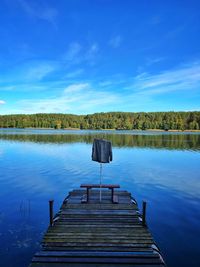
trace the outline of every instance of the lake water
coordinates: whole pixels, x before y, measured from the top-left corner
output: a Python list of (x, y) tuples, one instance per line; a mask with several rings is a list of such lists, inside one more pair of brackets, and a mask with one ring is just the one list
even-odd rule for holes
[(1, 129), (0, 134), (0, 252), (1, 257), (0, 266), (15, 267), (27, 267), (33, 255), (40, 247), (40, 242), (43, 234), (46, 230), (48, 225), (48, 199), (55, 199), (55, 211), (59, 208), (63, 200), (70, 190), (79, 187), (81, 183), (95, 183), (99, 181), (99, 164), (91, 160), (92, 141), (94, 137), (102, 137), (112, 141), (113, 149), (113, 163), (103, 165), (103, 183), (119, 183), (122, 189), (129, 190), (141, 206), (142, 200), (147, 201), (147, 219), (148, 225), (157, 244), (160, 248), (165, 260), (169, 267), (187, 266), (194, 267), (200, 266), (200, 145), (200, 133), (182, 133), (123, 131), (79, 131), (45, 130), (11, 130)]

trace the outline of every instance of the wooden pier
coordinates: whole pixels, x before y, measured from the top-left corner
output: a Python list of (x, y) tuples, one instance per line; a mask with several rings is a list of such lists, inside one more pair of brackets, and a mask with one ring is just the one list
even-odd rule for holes
[[(110, 190), (104, 190), (102, 194), (102, 202), (99, 203), (99, 190), (90, 190), (90, 195), (89, 202), (85, 203), (82, 201), (86, 196), (86, 190), (81, 189), (79, 190), (72, 190), (64, 201), (59, 211), (56, 215), (53, 220), (50, 217), (50, 225), (43, 239), (41, 251), (35, 254), (29, 267), (63, 267), (67, 266), (82, 267), (108, 267), (129, 267), (133, 266), (142, 267), (164, 267), (165, 264), (145, 223), (145, 214), (140, 214), (136, 201), (131, 196), (129, 192), (116, 189), (115, 194), (118, 199), (118, 204), (113, 203)], [(52, 201), (50, 210), (52, 215)]]

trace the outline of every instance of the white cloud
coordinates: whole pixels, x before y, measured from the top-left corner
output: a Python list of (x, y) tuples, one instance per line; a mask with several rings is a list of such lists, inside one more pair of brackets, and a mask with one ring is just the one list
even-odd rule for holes
[(188, 90), (188, 91), (196, 89), (199, 89), (200, 85), (200, 65), (199, 63), (195, 63), (186, 66), (182, 66), (176, 69), (164, 71), (162, 73), (153, 75), (146, 73), (142, 73), (134, 78), (134, 82), (131, 87), (133, 89), (140, 93), (145, 94), (149, 94), (149, 95), (165, 93), (175, 91)]
[(13, 90), (17, 89), (21, 90), (20, 86), (24, 87), (25, 83), (29, 83), (29, 86), (31, 86), (30, 82), (36, 83), (37, 82), (42, 80), (51, 73), (51, 74), (55, 71), (56, 71), (61, 67), (60, 63), (56, 62), (57, 61), (33, 60), (28, 60), (24, 62), (21, 65), (19, 64), (11, 69), (6, 71), (4, 74), (1, 74), (0, 79), (0, 89), (5, 90), (3, 91), (9, 90)]
[(106, 108), (107, 104), (113, 105), (121, 101), (119, 96), (115, 93), (108, 92), (102, 91), (95, 89), (88, 83), (81, 83), (79, 84), (72, 84), (65, 89), (64, 89), (62, 93), (56, 97), (52, 98), (34, 99), (26, 99), (18, 101), (18, 106), (21, 111), (17, 113), (25, 113), (54, 112), (61, 113), (65, 112), (70, 113), (78, 113), (82, 114), (86, 113), (95, 112), (95, 110), (102, 110), (102, 108)]
[(24, 82), (26, 83), (17, 83), (16, 85), (10, 86), (6, 86), (0, 85), (0, 92), (3, 91), (13, 91), (14, 94), (14, 90), (16, 94), (20, 92), (26, 93), (29, 92), (35, 92), (39, 93), (40, 92), (49, 90), (56, 87), (56, 86), (60, 86), (60, 83), (54, 82), (48, 82), (46, 83), (42, 82), (41, 84), (40, 80), (38, 83), (32, 83), (29, 81)]
[(117, 48), (121, 45), (122, 41), (122, 37), (119, 35), (118, 35), (114, 36), (114, 37), (110, 39), (109, 44), (111, 46), (114, 48)]
[(94, 43), (89, 46), (85, 47), (81, 46), (80, 43), (76, 42), (71, 42), (73, 43), (70, 43), (66, 53), (65, 54), (63, 58), (69, 63), (67, 64), (74, 65), (83, 63), (90, 64), (94, 64), (96, 57), (96, 56), (99, 51), (99, 47), (97, 43)]
[(24, 79), (27, 80), (41, 80), (50, 73), (52, 73), (56, 68), (57, 67), (53, 64), (45, 63), (39, 63), (39, 64), (31, 66), (26, 70), (25, 71), (26, 73)]
[(65, 94), (68, 94), (82, 91), (83, 90), (89, 88), (89, 84), (87, 83), (82, 83), (80, 84), (73, 84), (68, 86), (64, 91)]
[(88, 50), (86, 52), (86, 57), (88, 57), (89, 55), (89, 57), (94, 55), (95, 54), (99, 51), (99, 47), (97, 43), (94, 43), (90, 46), (89, 46)]
[(84, 61), (90, 65), (94, 65), (95, 63), (96, 57), (99, 51), (99, 47), (97, 43), (93, 43), (86, 51), (84, 56), (83, 57), (83, 61)]
[(150, 65), (156, 64), (164, 60), (166, 58), (162, 57), (157, 57), (153, 58), (147, 58), (146, 63), (147, 66), (152, 66)]
[(0, 105), (2, 105), (6, 103), (4, 100), (0, 100)]
[(86, 81), (78, 79), (75, 81), (64, 80), (56, 80), (45, 82), (42, 78), (52, 70), (44, 71), (41, 67), (41, 76), (37, 71), (33, 71), (31, 77), (40, 77), (40, 80), (36, 83), (27, 82), (21, 85), (18, 83), (15, 85), (16, 89), (12, 87), (4, 90), (28, 91), (32, 92), (37, 91), (41, 91), (41, 95), (37, 94), (37, 99), (24, 99), (16, 103), (15, 110), (11, 110), (12, 108), (7, 105), (1, 108), (1, 112), (7, 107), (9, 108), (3, 113), (28, 113), (51, 112), (83, 114), (104, 111), (147, 111), (151, 105), (153, 110), (159, 110), (161, 106), (165, 109), (170, 107), (171, 110), (176, 108), (173, 103), (167, 103), (164, 97), (160, 100), (154, 97), (161, 94), (171, 94), (172, 97), (175, 92), (180, 92), (180, 100), (182, 91), (199, 93), (200, 83), (200, 62), (180, 66), (175, 69), (169, 69), (156, 74), (152, 74), (145, 72), (141, 73), (133, 78), (118, 75), (102, 78), (98, 78), (101, 80)]
[(80, 44), (77, 42), (72, 42), (69, 46), (67, 51), (64, 57), (67, 61), (71, 61), (76, 60), (77, 62), (77, 59), (82, 48)]
[(49, 22), (55, 26), (55, 21), (58, 14), (57, 10), (54, 8), (47, 6), (42, 5), (41, 2), (38, 5), (36, 2), (32, 2), (25, 0), (18, 0), (18, 2), (23, 10), (25, 11), (28, 16), (35, 17), (46, 21)]
[(12, 86), (0, 86), (0, 91), (12, 91), (16, 89), (16, 87), (11, 85)]
[(48, 21), (54, 24), (55, 22), (55, 20), (58, 14), (57, 10), (54, 8), (52, 8), (48, 7), (47, 9), (46, 7), (40, 15), (40, 18)]
[(112, 86), (113, 85), (113, 81), (109, 80), (107, 80), (99, 82), (99, 86), (104, 87)]
[(120, 75), (115, 75), (117, 76), (109, 77), (109, 80), (103, 80), (99, 82), (98, 83), (99, 87), (101, 87), (105, 89), (107, 88), (107, 90), (111, 89), (111, 90), (115, 88), (116, 89), (120, 89), (121, 92), (127, 85), (128, 84), (130, 83), (130, 77), (126, 77), (126, 78), (118, 76)]
[(71, 72), (68, 72), (65, 77), (68, 78), (73, 78), (78, 76), (84, 72), (84, 69), (78, 69)]

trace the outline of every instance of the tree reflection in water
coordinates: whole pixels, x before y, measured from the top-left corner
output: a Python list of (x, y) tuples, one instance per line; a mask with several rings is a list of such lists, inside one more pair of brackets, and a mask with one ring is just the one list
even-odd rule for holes
[(0, 133), (0, 139), (4, 140), (25, 142), (48, 143), (56, 143), (60, 144), (67, 143), (75, 143), (79, 142), (88, 144), (92, 143), (94, 138), (103, 138), (111, 141), (114, 147), (128, 147), (151, 148), (165, 149), (192, 150), (200, 150), (200, 134), (190, 133), (164, 133), (154, 134), (146, 132), (143, 134), (136, 134), (132, 132), (128, 133), (127, 130), (125, 133), (101, 132), (94, 132), (90, 131), (73, 134), (69, 132), (64, 134), (59, 134), (59, 131), (53, 132), (51, 133), (32, 133), (25, 134), (27, 133)]

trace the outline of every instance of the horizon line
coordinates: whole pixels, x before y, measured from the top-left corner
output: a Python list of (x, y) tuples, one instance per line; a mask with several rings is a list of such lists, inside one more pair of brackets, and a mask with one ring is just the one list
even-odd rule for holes
[(196, 112), (200, 112), (200, 110), (192, 110), (182, 111), (184, 110), (176, 111), (171, 110), (169, 111), (115, 111), (97, 112), (84, 114), (66, 113), (51, 113), (53, 112), (46, 113), (48, 112), (42, 113), (22, 113), (4, 114), (0, 114), (0, 116), (7, 116), (24, 115), (28, 115), (26, 116), (35, 115), (41, 115), (39, 114), (45, 115), (43, 114), (50, 115), (69, 115), (80, 116), (84, 116), (98, 114), (118, 113), (135, 113), (133, 114), (140, 113), (185, 113)]

